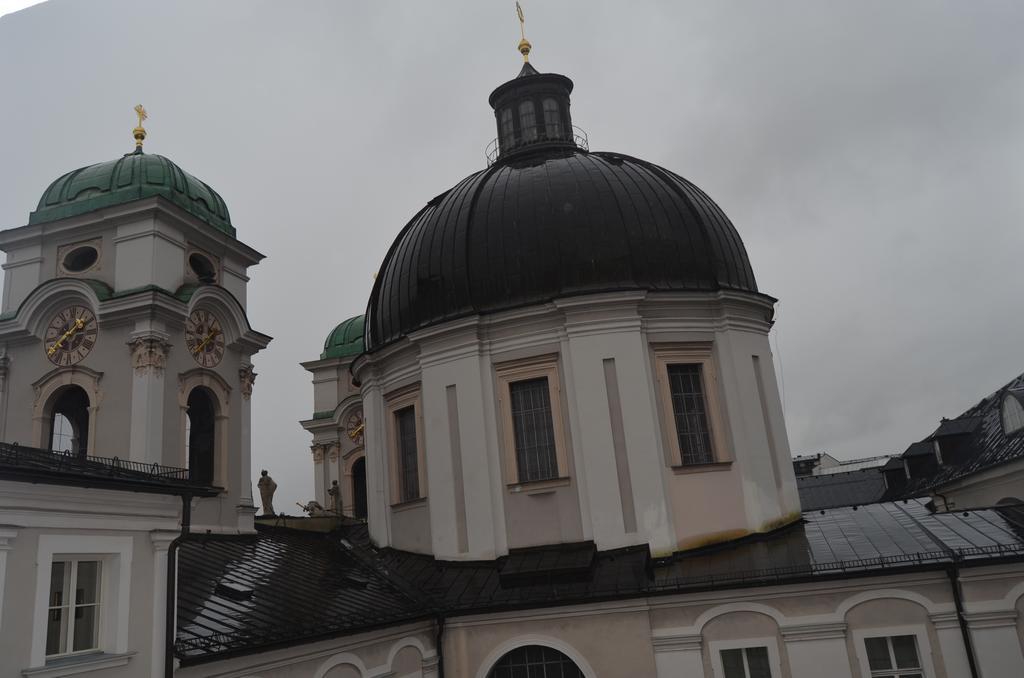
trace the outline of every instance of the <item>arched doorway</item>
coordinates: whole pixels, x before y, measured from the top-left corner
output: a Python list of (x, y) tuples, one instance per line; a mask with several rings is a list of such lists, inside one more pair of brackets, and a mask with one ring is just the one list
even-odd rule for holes
[(78, 456), (88, 455), (89, 412), (90, 400), (84, 389), (76, 385), (70, 385), (61, 389), (55, 394), (49, 415), (49, 445), (52, 450), (70, 452)]
[(584, 678), (583, 672), (569, 657), (554, 648), (538, 645), (526, 645), (512, 650), (501, 657), (487, 674), (487, 678), (518, 678), (522, 676), (530, 678)]
[(216, 430), (216, 400), (214, 395), (209, 389), (200, 386), (193, 389), (189, 394), (186, 413), (186, 438), (188, 467), (190, 472), (190, 479), (195, 482), (211, 486), (214, 478)]
[(366, 471), (365, 464), (365, 457), (357, 459), (353, 464), (351, 473), (352, 479), (353, 514), (355, 518), (364, 519), (367, 517)]

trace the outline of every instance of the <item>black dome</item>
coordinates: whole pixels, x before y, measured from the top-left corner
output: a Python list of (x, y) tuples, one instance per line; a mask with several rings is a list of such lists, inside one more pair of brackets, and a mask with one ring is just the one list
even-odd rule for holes
[(755, 279), (742, 240), (722, 210), (698, 187), (669, 171), (633, 157), (561, 146), (513, 156), (467, 178), (431, 202), (406, 225), (387, 254), (373, 288), (367, 310), (365, 348), (371, 352), (413, 331), (458, 318), (541, 303), (565, 296), (608, 291), (709, 291), (728, 289), (757, 292)]

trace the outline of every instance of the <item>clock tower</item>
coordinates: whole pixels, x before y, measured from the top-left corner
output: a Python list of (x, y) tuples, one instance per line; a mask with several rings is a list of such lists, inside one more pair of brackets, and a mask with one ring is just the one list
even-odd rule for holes
[(163, 156), (143, 152), (145, 110), (140, 107), (135, 150), (116, 159), (78, 169), (59, 177), (46, 189), (26, 225), (0, 232), (0, 249), (7, 253), (0, 320), (0, 437), (2, 441), (79, 457), (100, 457), (145, 465), (147, 469), (188, 468), (191, 480), (218, 489), (217, 496), (194, 501), (194, 527), (216, 531), (251, 531), (253, 515), (250, 458), (250, 398), (255, 378), (251, 357), (270, 342), (270, 337), (251, 329), (246, 312), (247, 271), (264, 257), (238, 239), (224, 200), (209, 186)]

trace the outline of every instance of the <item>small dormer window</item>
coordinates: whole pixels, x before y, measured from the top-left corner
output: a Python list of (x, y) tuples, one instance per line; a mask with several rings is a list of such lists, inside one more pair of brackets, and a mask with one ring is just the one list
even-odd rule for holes
[(1003, 397), (1002, 408), (1002, 423), (1005, 436), (1024, 432), (1024, 406), (1018, 398), (1012, 393), (1008, 393)]
[(543, 102), (543, 109), (545, 128), (545, 132), (548, 139), (557, 139), (562, 137), (560, 113), (558, 104), (554, 98), (546, 98)]
[(531, 142), (537, 140), (537, 129), (535, 109), (534, 104), (532, 100), (526, 100), (519, 103), (519, 111), (521, 135), (524, 142)]

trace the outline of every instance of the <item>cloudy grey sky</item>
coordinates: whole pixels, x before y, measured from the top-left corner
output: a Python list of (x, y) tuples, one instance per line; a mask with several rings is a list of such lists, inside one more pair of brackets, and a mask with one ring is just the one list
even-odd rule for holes
[[(899, 451), (1023, 370), (1024, 150), (1024, 4), (1019, 2), (905, 1), (525, 1), (534, 66), (574, 79), (573, 121), (588, 131), (592, 149), (626, 152), (668, 167), (702, 186), (729, 214), (745, 240), (762, 290), (780, 298), (774, 341), (793, 453), (827, 450), (843, 458)], [(254, 471), (266, 466), (279, 482), (279, 507), (313, 496), (309, 438), (296, 421), (312, 414), (311, 382), (298, 362), (318, 357), (325, 334), (340, 320), (363, 311), (374, 273), (394, 236), (421, 205), (484, 164), (484, 148), (495, 134), (487, 94), (519, 71), (518, 28), (512, 0), (328, 2), (53, 0), (0, 19), (0, 228), (23, 225), (48, 182), (65, 171), (116, 157), (132, 149), (133, 105), (142, 101), (149, 111), (147, 151), (164, 154), (216, 188), (228, 203), (239, 237), (269, 257), (251, 272), (249, 314), (254, 326), (276, 338), (258, 357), (253, 423)]]

